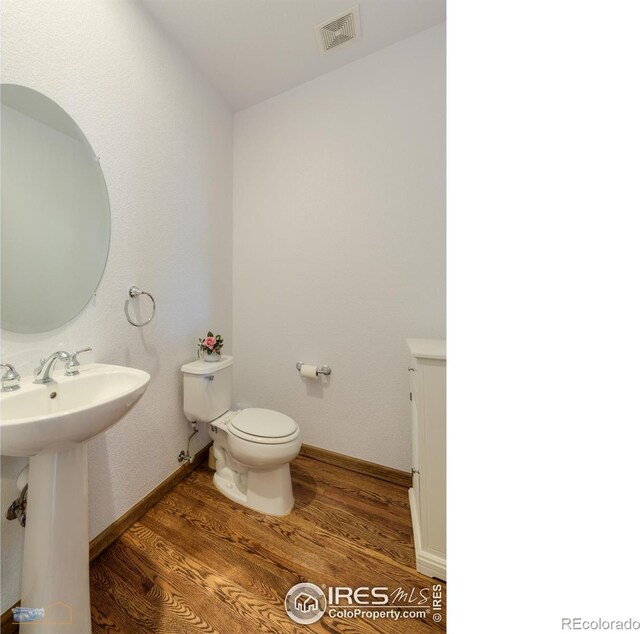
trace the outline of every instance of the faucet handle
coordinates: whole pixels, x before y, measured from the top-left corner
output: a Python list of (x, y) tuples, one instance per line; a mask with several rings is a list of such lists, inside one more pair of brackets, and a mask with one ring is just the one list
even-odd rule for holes
[(2, 374), (1, 381), (1, 391), (7, 392), (10, 391), (14, 391), (20, 389), (20, 384), (19, 384), (21, 377), (12, 364), (1, 364), (1, 367), (7, 370)]
[(78, 350), (70, 355), (70, 358), (65, 365), (65, 376), (74, 376), (80, 373), (78, 369), (77, 369), (80, 365), (77, 358), (79, 354), (86, 352), (92, 351), (92, 347), (88, 347), (83, 349)]
[(77, 360), (77, 355), (87, 352), (92, 351), (92, 348), (90, 347), (86, 347), (88, 348), (81, 349), (71, 354), (71, 359), (73, 360)]

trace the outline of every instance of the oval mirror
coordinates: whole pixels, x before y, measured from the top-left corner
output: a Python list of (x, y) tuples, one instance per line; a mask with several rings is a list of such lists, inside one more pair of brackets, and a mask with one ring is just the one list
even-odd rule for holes
[(41, 93), (20, 85), (2, 84), (1, 90), (1, 324), (3, 329), (23, 333), (45, 332), (62, 326), (81, 312), (95, 292), (105, 268), (110, 243), (110, 209), (107, 189), (99, 161), (81, 130), (62, 108)]

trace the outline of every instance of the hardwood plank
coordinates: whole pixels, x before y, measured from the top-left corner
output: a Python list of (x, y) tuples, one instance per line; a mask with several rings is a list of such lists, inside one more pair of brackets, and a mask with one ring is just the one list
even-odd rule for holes
[[(176, 493), (181, 493), (195, 498), (204, 505), (216, 504), (216, 512), (219, 512), (219, 505), (224, 505), (231, 514), (240, 513), (245, 517), (265, 525), (270, 534), (274, 532), (291, 532), (294, 526), (300, 529), (294, 533), (298, 536), (306, 531), (313, 531), (315, 537), (321, 529), (325, 535), (339, 535), (367, 547), (380, 549), (396, 559), (405, 561), (409, 565), (413, 565), (414, 555), (412, 544), (398, 541), (398, 534), (393, 531), (378, 527), (375, 522), (363, 520), (360, 516), (349, 513), (315, 500), (312, 507), (300, 492), (301, 487), (295, 487), (296, 513), (284, 519), (264, 516), (247, 509), (238, 509), (235, 504), (211, 488), (208, 478), (200, 471), (190, 479), (188, 485), (175, 489)], [(262, 530), (257, 528), (251, 530)]]
[(261, 555), (251, 543), (244, 543), (240, 540), (228, 539), (222, 534), (203, 534), (195, 530), (188, 539), (181, 539), (177, 544), (177, 537), (184, 532), (185, 518), (176, 519), (169, 515), (162, 515), (157, 518), (148, 513), (141, 521), (143, 525), (173, 544), (188, 556), (196, 558), (237, 583), (257, 592), (261, 592), (267, 596), (274, 592), (282, 599), (290, 587), (305, 580), (300, 574)]
[(162, 498), (165, 494), (172, 490), (179, 482), (187, 476), (208, 458), (208, 454), (211, 442), (195, 454), (193, 462), (182, 465), (173, 473), (130, 509), (122, 516), (110, 525), (90, 542), (90, 562), (96, 558), (134, 523)]
[(1, 618), (0, 625), (0, 634), (18, 634), (19, 629), (19, 625), (13, 622), (13, 616), (12, 609), (20, 606), (20, 601), (18, 601), (10, 608), (3, 613)]
[[(140, 531), (136, 525), (123, 537), (123, 541), (131, 542), (139, 538), (136, 545), (150, 548), (148, 555), (152, 558), (154, 564), (165, 568), (179, 563), (179, 575), (195, 590), (207, 589), (207, 601), (199, 607), (204, 611), (211, 610), (211, 599), (216, 598), (216, 619), (221, 620), (221, 608), (233, 608), (231, 618), (225, 614), (223, 632), (236, 631), (233, 625), (242, 624), (237, 631), (257, 631), (302, 632), (309, 628), (300, 628), (287, 617), (283, 609), (283, 598), (291, 585), (286, 585), (279, 592), (270, 584), (255, 578), (249, 583), (236, 584), (227, 576), (214, 573), (212, 568), (185, 554), (183, 549), (176, 549), (167, 541), (157, 538), (152, 531), (144, 528)], [(354, 632), (358, 631), (373, 632), (388, 632), (388, 629), (381, 629), (375, 624), (364, 630), (360, 627), (354, 629), (354, 624), (348, 620), (336, 618), (331, 620), (331, 625), (328, 630), (326, 624), (318, 623), (309, 626), (313, 632)], [(204, 552), (218, 555), (219, 550), (206, 547)], [(256, 606), (261, 607), (256, 614)], [(234, 572), (231, 568), (226, 572)]]
[(331, 465), (336, 466), (394, 484), (401, 486), (408, 489), (412, 486), (412, 473), (381, 465), (353, 457), (309, 445), (303, 444), (301, 448), (300, 455), (304, 457), (311, 458)]
[[(392, 588), (401, 587), (419, 587), (432, 588), (434, 584), (441, 583), (418, 574), (413, 565), (414, 560), (412, 551), (410, 565), (405, 565), (383, 552), (382, 547), (370, 549), (319, 526), (317, 522), (300, 517), (296, 512), (284, 518), (268, 517), (236, 505), (216, 491), (208, 491), (193, 480), (202, 478), (202, 473), (195, 472), (190, 478), (189, 482), (177, 488), (149, 513), (161, 522), (169, 522), (171, 516), (178, 516), (192, 525), (192, 530), (202, 536), (210, 535), (212, 540), (211, 548), (215, 548), (216, 535), (233, 542), (252, 544), (256, 555), (279, 566), (289, 569), (294, 566), (304, 574), (307, 580), (319, 584), (357, 586), (368, 585), (385, 585)], [(221, 524), (214, 531), (206, 522), (206, 517), (214, 508)], [(236, 521), (233, 527), (228, 526), (241, 515), (243, 521)]]
[[(189, 597), (189, 603), (195, 614), (215, 616), (216, 624), (224, 632), (231, 631), (235, 624), (242, 622), (246, 630), (257, 631), (266, 623), (284, 628), (292, 624), (281, 608), (281, 598), (267, 586), (260, 588), (254, 583), (252, 588), (239, 585), (196, 558), (189, 556), (144, 526), (137, 524), (122, 538), (122, 544), (115, 545), (113, 549), (122, 561), (127, 561), (146, 573), (147, 578), (153, 578), (165, 593)], [(255, 592), (256, 587), (262, 591), (262, 597)], [(121, 562), (121, 574), (127, 574)], [(214, 612), (211, 607), (213, 601), (216, 607)]]
[[(192, 530), (202, 536), (210, 534), (212, 538), (211, 548), (215, 548), (216, 534), (231, 542), (253, 544), (255, 555), (284, 568), (296, 566), (311, 582), (355, 586), (372, 584), (372, 570), (376, 575), (374, 585), (432, 587), (434, 581), (417, 573), (413, 566), (413, 551), (407, 554), (411, 559), (410, 565), (404, 565), (382, 552), (383, 547), (371, 550), (352, 541), (343, 539), (335, 533), (322, 529), (314, 519), (306, 520), (293, 513), (285, 518), (268, 517), (234, 504), (215, 490), (207, 490), (207, 485), (194, 481), (202, 478), (202, 472), (194, 472), (190, 479), (164, 499), (149, 515), (157, 513), (158, 521), (168, 523), (172, 515), (178, 516), (192, 525)], [(206, 518), (214, 510), (222, 523), (215, 531), (207, 525)], [(237, 516), (242, 516), (242, 522), (228, 528)], [(332, 555), (330, 559), (326, 554), (330, 548)]]
[(143, 632), (198, 632), (213, 633), (218, 630), (202, 616), (202, 606), (198, 605), (198, 595), (188, 595), (176, 584), (171, 582), (175, 572), (175, 567), (162, 569), (152, 561), (137, 557), (134, 550), (125, 546), (126, 535), (117, 542), (92, 570), (92, 575), (99, 576), (102, 584), (121, 611), (132, 617), (133, 624)]
[(439, 582), (416, 573), (407, 492), (403, 486), (300, 455), (291, 465), (296, 503), (292, 512), (286, 517), (266, 516), (236, 504), (220, 494), (212, 483), (212, 472), (202, 465), (181, 480), (93, 562), (91, 571), (93, 632), (112, 634), (218, 632), (225, 634), (247, 632), (390, 633), (440, 633), (446, 630), (446, 604), (442, 611), (443, 623), (434, 623), (431, 619), (373, 620), (324, 617), (310, 627), (293, 624), (283, 609), (283, 598), (291, 586), (302, 581), (328, 585), (361, 586), (382, 585), (392, 589), (431, 588)]
[(97, 634), (126, 634), (125, 630), (121, 629), (114, 620), (110, 608), (102, 603), (99, 603), (99, 598), (94, 595), (91, 606), (92, 624), (92, 631)]
[(394, 532), (402, 532), (403, 536), (410, 539), (412, 535), (412, 526), (410, 520), (410, 512), (407, 506), (404, 506), (404, 500), (397, 500), (398, 509), (390, 511), (389, 503), (381, 504), (372, 504), (370, 500), (360, 499), (348, 494), (345, 490), (326, 482), (320, 482), (310, 470), (303, 470), (297, 464), (292, 470), (292, 481), (296, 495), (296, 499), (300, 506), (306, 506), (314, 503), (323, 504), (376, 523), (380, 526), (380, 530), (388, 529)]
[(393, 514), (401, 521), (406, 521), (406, 513), (409, 508), (408, 491), (401, 487), (343, 469), (339, 469), (340, 477), (336, 477), (335, 471), (338, 469), (320, 462), (311, 460), (303, 457), (295, 460), (292, 464), (292, 473), (296, 474), (300, 471), (311, 477), (323, 496), (331, 497), (336, 500), (347, 501), (352, 504), (373, 509), (377, 508)]

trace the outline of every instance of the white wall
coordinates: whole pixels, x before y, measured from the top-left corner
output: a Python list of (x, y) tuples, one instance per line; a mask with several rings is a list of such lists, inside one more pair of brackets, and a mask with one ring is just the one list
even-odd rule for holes
[[(128, 365), (149, 371), (153, 379), (138, 406), (114, 428), (90, 442), (90, 531), (93, 538), (177, 468), (177, 453), (185, 448), (189, 427), (182, 414), (180, 364), (194, 357), (197, 336), (214, 327), (231, 343), (232, 116), (222, 101), (134, 2), (106, 0), (52, 2), (48, 0), (3, 0), (2, 5), (2, 82), (23, 84), (51, 97), (75, 119), (100, 157), (111, 201), (112, 233), (108, 264), (95, 301), (69, 325), (44, 335), (19, 335), (2, 331), (2, 361), (14, 363), (27, 382), (39, 357), (59, 349), (73, 350), (89, 345), (95, 350), (83, 359)], [(15, 477), (27, 460), (2, 458), (2, 611), (18, 599), (23, 528), (4, 519), (4, 510), (16, 496)], [(126, 322), (122, 309), (127, 290), (132, 282), (154, 294), (158, 305), (156, 319), (145, 329), (135, 329)], [(210, 440), (202, 427), (191, 448), (198, 450)]]
[[(407, 370), (409, 357), (404, 337), (445, 337), (445, 28), (442, 24), (234, 115), (234, 271), (233, 319), (236, 399), (240, 404), (271, 407), (291, 415), (301, 425), (303, 442), (405, 470), (411, 469)], [(329, 364), (334, 372), (326, 386), (301, 380), (294, 367), (297, 360)]]

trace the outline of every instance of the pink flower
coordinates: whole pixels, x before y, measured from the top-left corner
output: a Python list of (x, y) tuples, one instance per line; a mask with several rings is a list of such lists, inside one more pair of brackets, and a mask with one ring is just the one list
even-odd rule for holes
[(206, 337), (203, 341), (203, 345), (205, 346), (211, 350), (213, 350), (216, 343), (215, 337)]

